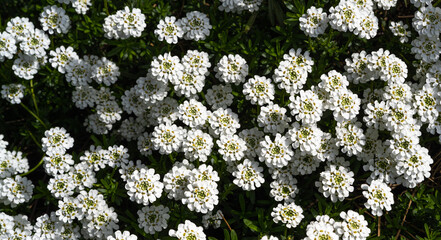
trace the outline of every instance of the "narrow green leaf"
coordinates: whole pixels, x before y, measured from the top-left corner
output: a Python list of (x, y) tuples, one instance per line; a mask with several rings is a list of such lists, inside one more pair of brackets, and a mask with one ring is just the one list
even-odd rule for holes
[(247, 219), (244, 219), (243, 221), (245, 225), (253, 231), (256, 232), (260, 232), (260, 228), (254, 224), (251, 220)]

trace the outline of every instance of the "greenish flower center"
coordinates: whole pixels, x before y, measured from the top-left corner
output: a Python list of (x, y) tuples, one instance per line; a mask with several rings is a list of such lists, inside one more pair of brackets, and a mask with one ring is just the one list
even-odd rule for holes
[(48, 18), (49, 22), (52, 24), (57, 24), (59, 19), (59, 18), (58, 14), (55, 14), (49, 17)]
[(34, 46), (39, 44), (39, 40), (36, 38), (32, 38), (30, 42), (30, 44)]
[(143, 191), (148, 191), (151, 186), (151, 184), (147, 181), (143, 181), (139, 184), (139, 188)]
[(259, 93), (257, 94), (264, 92), (265, 92), (266, 88), (267, 87), (263, 84), (257, 84), (255, 88), (256, 93)]
[(314, 110), (314, 106), (313, 103), (309, 102), (311, 101), (306, 101), (308, 102), (305, 102), (303, 106), (304, 110), (308, 111), (310, 112)]
[(195, 234), (191, 233), (187, 236), (186, 235), (186, 240), (197, 240), (197, 238)]
[(352, 99), (349, 97), (343, 97), (341, 100), (342, 107), (343, 106), (350, 106), (352, 103)]
[(149, 222), (152, 223), (156, 223), (156, 220), (158, 216), (155, 214), (150, 214), (148, 217)]
[(63, 182), (57, 182), (56, 185), (56, 189), (60, 190), (65, 188), (65, 183)]
[(279, 146), (275, 146), (271, 149), (271, 153), (274, 155), (278, 155), (281, 154), (282, 150)]
[(289, 217), (293, 217), (297, 216), (297, 212), (291, 209), (285, 209), (284, 211), (284, 215), (288, 216)]
[(409, 160), (411, 163), (416, 164), (419, 162), (418, 159), (419, 158), (415, 155), (413, 155)]
[(429, 95), (426, 95), (424, 98), (424, 103), (428, 106), (434, 106), (436, 102), (434, 101), (436, 100)]
[(283, 186), (281, 190), (282, 194), (287, 195), (291, 192), (289, 187), (285, 186), (284, 187)]
[(384, 198), (382, 191), (378, 190), (377, 189), (374, 195), (375, 198), (379, 200), (383, 200)]
[(247, 170), (244, 175), (244, 177), (246, 180), (250, 180), (253, 176), (254, 178), (254, 172), (251, 170)]
[(173, 25), (169, 25), (165, 28), (165, 32), (167, 32), (169, 34), (173, 34), (175, 31), (175, 27), (171, 26)]

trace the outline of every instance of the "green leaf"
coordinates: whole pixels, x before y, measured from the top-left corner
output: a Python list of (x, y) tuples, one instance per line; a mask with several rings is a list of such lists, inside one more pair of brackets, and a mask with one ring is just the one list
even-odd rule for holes
[(242, 214), (245, 213), (245, 200), (243, 194), (240, 194), (239, 197), (240, 209), (241, 207)]
[(237, 234), (236, 234), (235, 230), (232, 229), (231, 232), (231, 240), (238, 240)]
[(243, 221), (245, 225), (253, 231), (255, 232), (259, 232), (261, 231), (259, 227), (255, 225), (252, 221), (248, 219), (244, 219)]
[(222, 230), (224, 231), (224, 240), (230, 240), (230, 234), (228, 230), (226, 229)]

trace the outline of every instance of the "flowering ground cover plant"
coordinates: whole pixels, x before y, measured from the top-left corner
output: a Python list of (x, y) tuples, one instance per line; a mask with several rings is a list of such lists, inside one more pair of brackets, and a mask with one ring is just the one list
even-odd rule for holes
[(309, 1), (254, 0), (172, 1), (10, 0), (0, 5), (0, 86), (0, 239), (226, 239), (441, 239), (441, 115), (441, 63), (440, 59), (441, 1), (419, 0), (339, 0)]

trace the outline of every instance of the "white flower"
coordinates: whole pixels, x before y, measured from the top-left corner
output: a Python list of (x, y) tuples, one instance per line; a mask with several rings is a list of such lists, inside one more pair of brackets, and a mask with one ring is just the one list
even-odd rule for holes
[(202, 162), (206, 162), (209, 155), (211, 154), (213, 145), (213, 139), (209, 134), (205, 133), (200, 130), (190, 130), (187, 132), (187, 136), (184, 140), (183, 145), (183, 150), (187, 159), (193, 160), (197, 159)]
[(161, 197), (164, 185), (160, 180), (160, 174), (155, 174), (155, 170), (153, 169), (142, 168), (142, 169), (134, 171), (127, 180), (125, 187), (128, 192), (126, 193), (130, 196), (130, 200), (138, 203), (139, 204), (148, 205), (154, 202)]
[(289, 202), (293, 201), (295, 197), (298, 192), (297, 181), (296, 179), (292, 177), (287, 177), (289, 178), (279, 178), (271, 182), (270, 187), (271, 187), (270, 196), (274, 198), (275, 200), (280, 202), (281, 201)]
[(166, 83), (170, 81), (176, 82), (181, 77), (184, 66), (180, 62), (179, 57), (173, 56), (169, 53), (165, 53), (165, 54), (154, 57), (151, 63), (151, 66), (148, 72), (159, 81)]
[(251, 78), (244, 84), (243, 88), (243, 92), (245, 96), (246, 99), (251, 101), (251, 103), (256, 105), (256, 104), (261, 106), (263, 105), (272, 103), (272, 100), (274, 100), (274, 93), (275, 95), (274, 85), (271, 83), (271, 79), (265, 77), (257, 76), (257, 75), (252, 78)]
[(209, 181), (194, 181), (196, 182), (189, 183), (184, 193), (184, 197), (182, 199), (182, 203), (187, 205), (188, 208), (192, 211), (200, 212), (202, 213), (206, 213), (213, 210), (215, 205), (219, 204), (218, 196), (219, 192), (217, 189), (217, 184), (213, 182)]
[(30, 32), (34, 30), (34, 24), (28, 19), (30, 18), (22, 17), (16, 17), (11, 19), (11, 20), (7, 22), (6, 31), (11, 34), (12, 34), (16, 41), (22, 41)]
[(192, 222), (186, 219), (185, 224), (179, 224), (177, 230), (173, 230), (173, 229), (169, 230), (169, 236), (178, 238), (180, 240), (185, 240), (189, 239), (196, 240), (206, 240), (206, 236), (203, 231), (203, 228), (197, 226)]
[(10, 59), (12, 59), (14, 54), (17, 52), (16, 41), (13, 35), (7, 32), (0, 32), (0, 62), (3, 62), (5, 58)]
[(409, 37), (411, 37), (411, 32), (412, 31), (408, 30), (409, 25), (403, 23), (403, 21), (396, 22), (392, 21), (391, 20), (389, 27), (394, 36), (396, 36), (400, 37), (400, 42), (403, 43), (407, 42)]
[(271, 235), (270, 236), (266, 235), (261, 238), (259, 239), (262, 240), (280, 240), (278, 238)]
[(290, 99), (291, 103), (289, 105), (290, 109), (292, 110), (291, 113), (295, 117), (297, 121), (302, 121), (303, 124), (314, 124), (320, 120), (323, 112), (323, 101), (319, 99), (319, 96), (311, 90), (303, 91), (305, 90), (300, 90), (299, 95), (296, 96), (291, 94)]
[(388, 10), (392, 7), (395, 7), (397, 3), (397, 0), (374, 0), (377, 4), (380, 9)]
[(118, 216), (112, 207), (105, 206), (101, 208), (99, 214), (93, 215), (91, 219), (83, 219), (82, 221), (84, 237), (89, 238), (100, 239), (113, 234), (115, 230), (119, 228), (117, 224), (119, 221)]
[(357, 155), (362, 151), (364, 146), (366, 142), (365, 140), (366, 138), (361, 127), (361, 122), (357, 122), (353, 124), (350, 123), (343, 127), (336, 127), (336, 134), (337, 140), (336, 145), (343, 148), (340, 150), (348, 156)]
[(246, 129), (242, 130), (239, 134), (239, 137), (243, 139), (246, 142), (247, 150), (245, 153), (246, 156), (252, 158), (256, 157), (256, 156), (259, 152), (258, 148), (260, 142), (264, 136), (264, 133), (261, 131), (256, 127), (255, 127), (251, 129)]
[(333, 111), (334, 118), (338, 121), (346, 121), (354, 119), (358, 115), (360, 108), (361, 101), (357, 94), (352, 93), (350, 90), (344, 90), (340, 91), (335, 91), (331, 92), (329, 102), (329, 109)]
[(205, 84), (205, 76), (203, 75), (199, 75), (198, 73), (192, 72), (183, 71), (179, 78), (175, 78), (171, 79), (171, 82), (174, 86), (177, 95), (180, 96), (184, 95), (187, 98), (191, 98), (196, 97), (197, 99), (197, 93), (202, 91), (203, 88)]
[(71, 155), (67, 154), (63, 154), (57, 153), (51, 156), (47, 156), (43, 158), (44, 162), (44, 167), (47, 173), (50, 175), (62, 174), (68, 172), (74, 163), (74, 160), (73, 160)]
[(205, 76), (209, 75), (208, 68), (212, 67), (211, 66), (211, 62), (210, 64), (208, 53), (200, 51), (194, 50), (188, 50), (184, 56), (182, 58), (182, 64), (183, 64), (186, 71), (193, 73), (196, 75), (205, 75)]
[(95, 177), (95, 172), (90, 167), (87, 163), (79, 163), (71, 167), (69, 172), (67, 173), (73, 184), (76, 189), (82, 190), (85, 188), (91, 188), (93, 185), (97, 180)]
[(218, 136), (221, 135), (231, 135), (236, 133), (237, 129), (241, 128), (240, 127), (239, 119), (238, 115), (228, 108), (227, 109), (219, 108), (211, 114), (208, 120), (211, 128), (210, 129), (214, 134)]
[(208, 229), (210, 225), (215, 229), (219, 228), (221, 224), (222, 216), (222, 211), (220, 210), (219, 209), (216, 213), (210, 212), (202, 216), (202, 223), (205, 229)]
[(21, 100), (24, 96), (24, 92), (26, 88), (21, 84), (9, 84), (7, 85), (2, 85), (1, 95), (2, 97), (3, 98), (12, 104), (20, 104), (21, 102)]
[(409, 105), (402, 102), (389, 102), (389, 106), (390, 110), (387, 116), (385, 116), (387, 130), (397, 132), (404, 129), (407, 125), (415, 123), (416, 120), (413, 117), (415, 110)]
[(49, 48), (50, 42), (50, 40), (48, 36), (41, 30), (37, 29), (32, 29), (26, 36), (20, 44), (20, 48), (23, 52), (25, 54), (34, 56), (38, 58), (44, 57), (46, 55), (46, 51), (45, 50)]
[(21, 78), (28, 80), (33, 79), (35, 74), (37, 74), (38, 70), (40, 66), (37, 58), (36, 57), (20, 53), (19, 52), (18, 57), (18, 58), (14, 60), (14, 62), (12, 66), (12, 70), (13, 70), (15, 75)]
[(101, 58), (101, 59), (97, 61), (97, 63), (92, 66), (91, 69), (91, 77), (99, 84), (103, 83), (107, 86), (109, 86), (117, 81), (120, 74), (119, 68), (116, 64), (104, 57)]
[(329, 10), (330, 13), (328, 17), (329, 19), (329, 23), (331, 27), (341, 32), (352, 31), (359, 26), (361, 18), (359, 10), (354, 1), (340, 1), (336, 7), (331, 7)]
[(259, 161), (265, 162), (267, 166), (272, 167), (282, 168), (282, 167), (286, 166), (291, 159), (294, 153), (291, 148), (291, 141), (287, 137), (280, 135), (282, 134), (277, 133), (273, 142), (269, 136), (265, 136), (264, 140), (260, 141), (259, 156)]
[(351, 210), (340, 213), (340, 217), (344, 220), (341, 222), (335, 222), (334, 226), (341, 238), (345, 240), (356, 239), (366, 239), (369, 235), (371, 231), (368, 226), (368, 222), (365, 220), (364, 216), (357, 213)]
[(440, 33), (441, 21), (441, 8), (432, 6), (431, 4), (427, 5), (428, 6), (423, 6), (416, 11), (412, 20), (412, 24), (414, 28), (418, 33), (420, 35), (426, 36), (430, 38), (434, 37), (438, 37)]
[(346, 77), (340, 73), (334, 70), (330, 70), (327, 74), (322, 74), (320, 78), (322, 80), (321, 81), (318, 85), (318, 87), (324, 90), (328, 93), (345, 91), (346, 90), (349, 83)]
[(290, 202), (292, 203), (278, 204), (273, 210), (271, 214), (275, 223), (281, 222), (286, 225), (287, 228), (295, 228), (301, 221), (304, 217), (302, 208), (294, 203), (295, 202)]
[(17, 175), (13, 178), (7, 178), (0, 180), (0, 202), (6, 205), (10, 205), (14, 208), (19, 204), (29, 201), (32, 197), (34, 186), (31, 180), (29, 180), (25, 177), (21, 177), (20, 175)]
[(369, 185), (365, 184), (362, 184), (361, 187), (364, 191), (363, 190), (363, 195), (368, 201), (364, 204), (366, 208), (371, 209), (372, 214), (375, 216), (383, 216), (383, 208), (387, 211), (391, 211), (391, 205), (394, 204), (394, 200), (393, 195), (389, 186), (380, 180), (373, 180)]
[(89, 150), (84, 151), (84, 155), (80, 156), (80, 161), (87, 163), (94, 171), (99, 171), (100, 169), (104, 169), (108, 163), (109, 162), (107, 156), (106, 158), (107, 152), (104, 148), (103, 150), (101, 146), (97, 146), (91, 145)]
[(86, 126), (86, 130), (89, 132), (100, 135), (105, 134), (106, 134), (112, 129), (112, 125), (111, 124), (107, 124), (99, 120), (99, 115), (95, 113), (96, 114), (91, 114), (85, 119), (84, 126)]
[(286, 115), (287, 110), (284, 108), (276, 104), (269, 104), (269, 105), (261, 107), (260, 112), (257, 118), (257, 120), (259, 127), (264, 127), (264, 132), (273, 134), (282, 133), (289, 127), (289, 122), (291, 122), (291, 118)]
[(42, 26), (43, 30), (48, 32), (50, 34), (61, 34), (59, 33), (65, 34), (67, 33), (70, 27), (70, 19), (66, 12), (63, 8), (52, 5), (53, 6), (48, 6), (44, 7), (42, 12), (41, 12), (39, 20)]
[(221, 11), (229, 12), (240, 13), (245, 10), (250, 12), (254, 12), (259, 10), (259, 6), (262, 4), (263, 0), (236, 0), (232, 1), (226, 0), (219, 0), (222, 4), (217, 8)]
[(301, 125), (297, 122), (294, 122), (291, 129), (287, 132), (291, 139), (292, 143), (293, 150), (299, 148), (303, 152), (315, 155), (320, 146), (320, 140), (323, 133), (320, 128), (315, 125)]
[(341, 166), (330, 165), (324, 171), (320, 173), (320, 181), (316, 181), (315, 184), (318, 189), (326, 198), (330, 197), (332, 202), (343, 201), (347, 197), (348, 197), (350, 192), (354, 191), (354, 187), (352, 185), (354, 182), (354, 173), (345, 167)]
[(47, 187), (48, 189), (55, 198), (60, 199), (73, 195), (75, 187), (74, 179), (73, 179), (67, 174), (59, 174), (50, 179), (48, 184)]
[(132, 234), (128, 231), (121, 232), (120, 230), (119, 230), (114, 233), (114, 236), (116, 237), (111, 236), (107, 236), (107, 239), (105, 240), (136, 240), (139, 238), (136, 235)]
[(430, 166), (434, 161), (428, 153), (428, 149), (417, 145), (412, 149), (409, 153), (402, 157), (398, 157), (396, 160), (397, 162), (395, 167), (398, 175), (401, 175), (397, 180), (398, 183), (402, 183), (405, 187), (414, 188), (417, 184), (421, 182), (426, 178), (430, 177), (430, 172), (431, 168)]
[(104, 199), (104, 196), (94, 189), (92, 189), (87, 192), (83, 190), (76, 196), (78, 210), (79, 212), (78, 219), (87, 218), (91, 219), (93, 215), (98, 215), (103, 208), (108, 205)]
[(316, 216), (316, 221), (311, 221), (308, 225), (306, 229), (306, 233), (307, 237), (303, 239), (306, 240), (314, 240), (321, 239), (338, 240), (340, 236), (336, 233), (336, 229), (334, 228), (335, 220), (331, 218), (327, 215), (318, 215), (320, 216)]
[(132, 113), (136, 115), (137, 116), (141, 116), (146, 110), (146, 109), (150, 108), (146, 102), (141, 99), (140, 95), (140, 91), (139, 93), (136, 85), (128, 90), (125, 91), (123, 96), (121, 96), (121, 102), (123, 110), (130, 114)]
[(190, 170), (185, 166), (183, 165), (181, 166), (173, 166), (169, 171), (169, 172), (164, 175), (164, 177), (163, 181), (165, 185), (164, 190), (168, 193), (167, 197), (171, 199), (173, 198), (177, 200), (181, 200), (184, 196), (184, 192), (187, 188), (188, 183), (189, 185), (189, 181), (188, 179), (190, 174)]
[(372, 11), (366, 12), (367, 11), (363, 11), (358, 14), (363, 14), (360, 21), (359, 26), (356, 27), (353, 32), (361, 38), (368, 39), (374, 38), (377, 34), (377, 32), (379, 28), (379, 23), (378, 19), (374, 14)]
[(176, 21), (176, 17), (172, 16), (170, 17), (168, 16), (164, 18), (166, 19), (161, 19), (155, 31), (154, 32), (157, 36), (160, 41), (167, 41), (167, 43), (171, 44), (175, 44), (178, 42), (178, 38), (182, 38), (184, 34), (184, 30), (183, 26), (181, 26), (182, 21)]
[(434, 36), (430, 38), (424, 35), (420, 35), (411, 42), (412, 46), (411, 52), (415, 54), (415, 58), (421, 60), (425, 62), (436, 62), (439, 58), (439, 56), (441, 52), (441, 44), (438, 36)]
[(91, 0), (68, 0), (72, 2), (72, 6), (78, 14), (82, 14), (84, 15), (89, 10), (89, 6), (93, 5), (92, 4)]
[(348, 73), (347, 78), (351, 81), (356, 84), (361, 83), (365, 83), (374, 79), (375, 78), (374, 73), (372, 73), (368, 67), (369, 62), (370, 54), (367, 54), (364, 50), (359, 53), (353, 53), (350, 58), (345, 59), (346, 64), (345, 69)]
[(318, 37), (318, 35), (323, 34), (328, 26), (328, 18), (326, 13), (325, 11), (324, 13), (322, 8), (317, 8), (313, 6), (308, 9), (307, 9), (306, 13), (302, 15), (299, 19), (300, 24), (300, 28), (307, 36), (314, 37)]
[(218, 152), (222, 155), (223, 159), (228, 162), (233, 161), (240, 161), (244, 156), (246, 149), (247, 149), (245, 141), (235, 134), (231, 135), (220, 135), (220, 139), (216, 141), (216, 145), (217, 144), (219, 148)]
[(258, 162), (247, 159), (245, 159), (242, 163), (237, 166), (237, 168), (232, 174), (235, 178), (233, 181), (233, 183), (240, 187), (244, 190), (249, 191), (254, 190), (259, 187), (265, 182), (263, 172), (263, 168), (259, 166)]
[(55, 51), (51, 50), (49, 54), (49, 55), (53, 57), (49, 59), (49, 63), (50, 62), (52, 67), (57, 69), (60, 73), (65, 73), (66, 71), (66, 66), (71, 62), (74, 60), (78, 60), (79, 58), (78, 54), (75, 52), (73, 48), (69, 46), (69, 47), (60, 46), (55, 49)]
[(103, 29), (105, 33), (105, 37), (111, 39), (113, 38), (118, 39), (126, 39), (130, 37), (140, 37), (146, 26), (145, 19), (145, 15), (141, 13), (141, 10), (137, 8), (133, 8), (131, 11), (127, 5), (123, 10), (119, 10), (116, 14), (107, 16), (104, 21), (105, 21), (103, 25)]
[(42, 140), (42, 148), (45, 153), (50, 156), (51, 156), (57, 153), (64, 154), (66, 150), (72, 148), (74, 140), (66, 130), (66, 129), (58, 127), (55, 127), (45, 131), (45, 136)]
[(231, 84), (222, 84), (220, 85), (213, 85), (211, 89), (208, 89), (206, 94), (205, 95), (206, 101), (212, 108), (214, 110), (221, 108), (227, 108), (232, 104), (234, 96), (232, 94), (232, 89), (230, 85)]
[(376, 99), (374, 103), (368, 103), (366, 108), (364, 109), (365, 115), (363, 118), (363, 120), (366, 124), (368, 127), (372, 127), (376, 129), (383, 130), (385, 129), (385, 124), (384, 117), (385, 115), (386, 117), (389, 112), (389, 107), (386, 103), (385, 101), (378, 102)]
[(167, 92), (169, 89), (166, 83), (166, 82), (156, 80), (152, 75), (148, 74), (147, 75), (146, 77), (141, 77), (136, 80), (136, 83), (135, 90), (136, 88), (140, 98), (145, 101), (147, 105), (152, 105), (158, 101), (162, 101), (167, 95)]
[(155, 150), (159, 150), (160, 154), (169, 154), (175, 151), (175, 152), (179, 150), (181, 146), (186, 134), (186, 130), (173, 124), (174, 125), (168, 124), (160, 124), (154, 128), (152, 135), (152, 142)]
[(390, 57), (385, 60), (386, 67), (382, 69), (382, 72), (381, 79), (385, 81), (388, 81), (388, 83), (403, 83), (407, 77), (408, 71), (406, 63), (394, 55), (391, 55)]
[(138, 149), (143, 156), (147, 156), (152, 155), (153, 144), (151, 140), (152, 135), (150, 134), (152, 133), (145, 132), (137, 138), (137, 143)]
[(323, 133), (323, 134), (320, 141), (320, 147), (316, 150), (317, 154), (315, 157), (319, 160), (322, 161), (334, 159), (339, 153), (339, 150), (336, 144), (336, 139), (331, 137), (333, 136), (329, 133)]
[(92, 81), (92, 66), (86, 61), (82, 59), (71, 59), (73, 60), (69, 61), (65, 67), (65, 73), (66, 71), (65, 77), (67, 82), (71, 83), (74, 86), (84, 86), (90, 84)]
[(182, 103), (178, 108), (179, 114), (179, 118), (183, 123), (192, 128), (200, 127), (205, 124), (206, 121), (208, 117), (206, 107), (200, 102), (194, 99), (190, 99), (189, 101), (187, 100)]
[[(389, 106), (394, 103), (400, 103), (411, 104), (412, 102), (413, 93), (410, 86), (406, 83), (391, 83), (384, 87), (384, 92), (382, 95), (383, 98)], [(388, 110), (385, 111), (388, 112)]]
[(63, 199), (58, 201), (58, 207), (59, 209), (55, 212), (57, 216), (62, 222), (69, 223), (71, 224), (75, 218), (81, 219), (81, 217), (78, 207), (79, 209), (79, 203), (77, 199), (72, 197), (64, 197)]
[(208, 35), (209, 37), (211, 27), (209, 19), (207, 15), (198, 11), (191, 11), (193, 12), (188, 12), (185, 17), (179, 20), (180, 24), (184, 30), (185, 32), (184, 39), (189, 40), (193, 40), (197, 41), (201, 40), (205, 40)]
[(438, 117), (441, 110), (441, 95), (437, 94), (436, 89), (431, 87), (426, 83), (414, 96), (415, 100), (413, 104), (416, 109), (418, 114), (421, 118), (421, 121), (425, 123), (428, 122), (435, 122)]
[(146, 206), (142, 208), (143, 209), (137, 211), (138, 217), (138, 226), (142, 229), (147, 233), (150, 234), (154, 234), (163, 230), (167, 228), (167, 222), (170, 217), (169, 212), (169, 208), (162, 205), (157, 205), (159, 206)]
[(34, 239), (55, 239), (55, 237), (61, 233), (61, 223), (58, 219), (58, 218), (55, 214), (55, 212), (51, 212), (49, 217), (49, 214), (45, 214), (37, 218), (34, 227), (34, 236), (33, 234)]
[(235, 55), (230, 54), (222, 57), (214, 69), (216, 73), (216, 78), (223, 82), (228, 83), (234, 83), (236, 86), (245, 81), (245, 78), (248, 74), (248, 65), (243, 57), (237, 54)]
[(122, 137), (128, 141), (132, 141), (136, 140), (145, 129), (146, 126), (150, 126), (148, 121), (144, 120), (143, 122), (143, 117), (139, 117), (135, 119), (132, 117), (128, 117), (130, 118), (124, 119), (121, 123), (120, 127), (117, 131)]
[(293, 158), (288, 166), (290, 168), (293, 175), (307, 175), (313, 173), (319, 166), (321, 162), (321, 160), (314, 156), (303, 151), (299, 149), (297, 149), (294, 154)]
[(120, 120), (121, 120), (121, 115), (123, 112), (122, 110), (116, 101), (108, 101), (108, 102), (101, 104), (96, 107), (96, 112), (99, 117), (100, 121), (106, 124), (113, 124)]
[(152, 106), (151, 115), (143, 119), (150, 121), (156, 122), (157, 120), (157, 124), (166, 123), (170, 124), (174, 122), (174, 121), (178, 119), (178, 114), (179, 114), (177, 109), (179, 105), (177, 101), (173, 98), (169, 97), (167, 97), (163, 99), (165, 100), (159, 102), (159, 103)]

